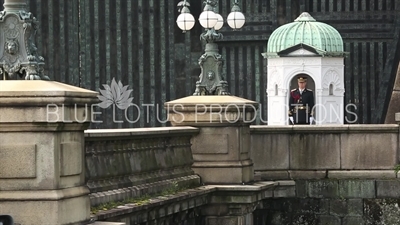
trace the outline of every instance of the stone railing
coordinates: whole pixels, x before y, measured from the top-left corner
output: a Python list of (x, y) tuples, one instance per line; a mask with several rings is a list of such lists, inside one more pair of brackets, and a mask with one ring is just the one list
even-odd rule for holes
[(327, 126), (251, 126), (251, 151), (256, 177), (263, 180), (311, 179), (316, 178), (352, 178), (385, 177), (392, 178), (396, 177), (393, 168), (398, 163), (399, 139), (399, 126), (393, 124), (389, 125), (349, 125)]
[[(330, 224), (360, 224), (381, 222), (389, 225), (400, 216), (396, 211), (400, 201), (394, 200), (400, 196), (400, 183), (393, 169), (398, 162), (399, 125), (345, 125), (337, 126), (251, 126), (250, 131), (251, 158), (254, 164), (256, 183), (248, 185), (223, 185), (217, 190), (212, 184), (182, 191), (173, 195), (159, 195), (165, 190), (175, 185), (190, 187), (201, 185), (200, 177), (194, 174), (192, 168), (193, 160), (191, 144), (199, 140), (199, 129), (191, 127), (179, 127), (140, 129), (98, 130), (86, 130), (86, 166), (88, 185), (91, 191), (90, 197), (92, 206), (97, 206), (103, 203), (114, 202), (145, 195), (154, 196), (143, 204), (127, 203), (117, 208), (99, 211), (95, 216), (96, 220), (125, 222), (126, 224), (147, 223), (151, 221), (168, 221), (172, 223), (202, 224), (204, 218), (215, 222), (222, 218), (213, 216), (216, 210), (229, 210), (231, 216), (240, 211), (238, 218), (243, 217), (241, 221), (254, 221), (244, 223), (257, 225), (266, 224), (300, 224), (305, 221), (311, 224), (323, 223)], [(254, 219), (247, 218), (250, 214), (253, 210)]]
[[(192, 169), (193, 159), (191, 145), (199, 135), (199, 129), (191, 127), (169, 127), (167, 128), (127, 129), (109, 130), (89, 130), (85, 131), (86, 141), (86, 169), (87, 183), (91, 192), (90, 200), (93, 211), (92, 219), (98, 221), (106, 221), (121, 222), (128, 225), (133, 224), (179, 224), (198, 225), (203, 224), (206, 219), (208, 224), (221, 224), (225, 217), (214, 216), (215, 212), (226, 211), (233, 219), (247, 221), (243, 224), (252, 224), (252, 212), (264, 198), (295, 197), (295, 181), (263, 182), (258, 182), (247, 185), (201, 185), (200, 177), (194, 173)], [(173, 190), (172, 194), (167, 190)]]
[(192, 187), (200, 184), (200, 180), (199, 176), (195, 175), (191, 167), (193, 163), (193, 159), (191, 151), (191, 139), (193, 135), (198, 133), (198, 129), (190, 127), (181, 127), (179, 128), (154, 128), (132, 129), (92, 130), (85, 131), (86, 145), (85, 143), (86, 174), (87, 184), (91, 192), (90, 197), (92, 206), (100, 205), (105, 203), (121, 201), (145, 195), (152, 195), (158, 193), (171, 187)]
[(400, 213), (399, 209), (400, 183), (394, 170), (394, 166), (398, 163), (399, 139), (399, 125), (344, 125), (342, 126), (286, 126), (279, 127), (265, 126), (252, 126), (251, 131), (252, 157), (257, 180), (286, 180), (290, 179), (295, 181), (295, 196), (283, 198), (276, 198), (264, 199), (254, 214), (254, 224), (343, 224), (347, 225), (358, 224), (400, 224)]

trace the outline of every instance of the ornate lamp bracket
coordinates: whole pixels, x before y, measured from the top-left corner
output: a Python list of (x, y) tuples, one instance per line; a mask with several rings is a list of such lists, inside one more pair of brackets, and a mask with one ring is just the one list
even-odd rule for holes
[(44, 74), (44, 68), (45, 62), (42, 56), (38, 55), (37, 48), (35, 44), (35, 39), (39, 24), (36, 18), (29, 12), (25, 11), (26, 5), (25, 0), (4, 0), (4, 10), (0, 12), (0, 72), (1, 76), (0, 79), (7, 80), (14, 79), (37, 80), (49, 80), (49, 77)]
[(206, 32), (202, 33), (200, 37), (200, 40), (206, 41), (206, 43), (212, 43), (223, 39), (223, 35), (219, 33), (217, 33), (213, 28), (211, 29), (206, 30)]
[[(196, 83), (196, 88), (193, 95), (231, 95), (228, 91), (228, 83), (224, 79), (222, 72), (223, 59), (219, 52), (216, 42), (223, 39), (223, 35), (217, 32), (217, 30), (221, 29), (223, 25), (223, 18), (220, 14), (215, 13), (219, 0), (203, 0), (204, 6), (203, 11), (199, 17), (199, 21), (202, 27), (205, 28), (205, 32), (200, 35), (200, 40), (205, 41), (205, 52), (199, 59), (199, 63), (201, 70), (198, 81)], [(176, 22), (180, 29), (184, 32), (191, 29), (194, 25), (194, 18), (190, 13), (188, 7), (191, 5), (185, 0), (178, 3), (179, 11), (182, 13), (178, 17)], [(244, 25), (245, 19), (244, 15), (241, 12), (237, 0), (235, 0), (232, 10), (227, 19), (228, 25), (235, 30), (240, 28)]]
[(216, 43), (207, 43), (206, 46), (205, 52), (199, 59), (199, 65), (201, 69), (201, 72), (199, 77), (199, 81), (196, 82), (196, 87), (195, 91), (193, 95), (231, 95), (228, 91), (228, 83), (223, 79), (222, 73), (223, 57), (218, 52), (218, 47)]

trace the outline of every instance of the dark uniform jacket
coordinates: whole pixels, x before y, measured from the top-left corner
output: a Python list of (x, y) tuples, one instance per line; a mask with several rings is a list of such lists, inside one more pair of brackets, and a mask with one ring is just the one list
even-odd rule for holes
[(312, 109), (313, 111), (314, 103), (314, 95), (312, 90), (308, 89), (304, 89), (304, 90), (300, 95), (300, 93), (299, 89), (294, 89), (290, 92), (289, 105), (289, 116), (292, 116), (295, 124), (309, 124), (310, 120), (309, 119), (313, 114)]

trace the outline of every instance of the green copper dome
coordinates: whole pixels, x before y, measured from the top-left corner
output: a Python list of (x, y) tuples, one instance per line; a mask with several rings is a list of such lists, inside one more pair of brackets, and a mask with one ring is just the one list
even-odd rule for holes
[(337, 52), (336, 53), (344, 51), (343, 46), (343, 42), (342, 38), (340, 34), (336, 29), (329, 25), (324, 23), (318, 22), (307, 12), (303, 12), (294, 22), (283, 25), (276, 29), (271, 35), (268, 41), (267, 52), (270, 53), (277, 53), (281, 51), (296, 45), (301, 44), (305, 44), (325, 53), (332, 52), (330, 53)]

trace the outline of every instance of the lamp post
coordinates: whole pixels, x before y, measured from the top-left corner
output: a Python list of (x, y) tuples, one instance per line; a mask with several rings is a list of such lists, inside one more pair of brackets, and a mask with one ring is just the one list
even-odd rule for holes
[(33, 80), (49, 80), (49, 77), (44, 74), (44, 58), (38, 54), (36, 45), (35, 44), (35, 38), (38, 26), (38, 22), (32, 13), (26, 11), (26, 0), (5, 0), (3, 6), (4, 6), (4, 10), (0, 12), (0, 31), (1, 35), (0, 42), (0, 55), (0, 80), (20, 79)]
[[(204, 0), (205, 6), (199, 17), (199, 22), (202, 27), (205, 28), (205, 32), (200, 35), (200, 39), (206, 42), (205, 48), (205, 52), (199, 59), (199, 64), (201, 68), (199, 79), (196, 83), (196, 88), (193, 95), (230, 95), (227, 89), (228, 83), (223, 79), (222, 72), (223, 58), (219, 53), (217, 44), (215, 43), (223, 38), (223, 35), (216, 32), (222, 28), (224, 22), (222, 16), (214, 11), (218, 3), (218, 0)], [(190, 13), (189, 8), (190, 4), (185, 0), (177, 4), (181, 12), (176, 21), (179, 28), (185, 32), (193, 28), (195, 21), (194, 17)], [(227, 22), (230, 27), (235, 30), (239, 29), (245, 24), (245, 16), (241, 12), (237, 0), (235, 0), (231, 12), (227, 18)]]

